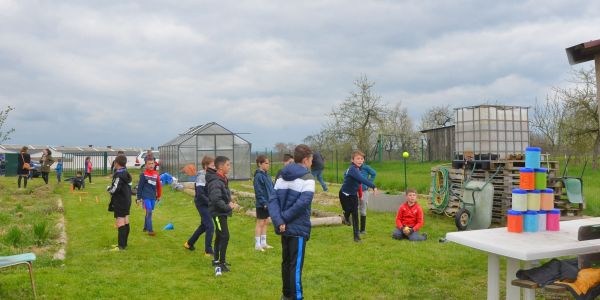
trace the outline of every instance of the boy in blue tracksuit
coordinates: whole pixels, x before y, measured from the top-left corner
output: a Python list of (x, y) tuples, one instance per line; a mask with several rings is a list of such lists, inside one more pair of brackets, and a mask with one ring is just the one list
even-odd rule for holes
[(256, 209), (256, 217), (257, 219), (255, 229), (255, 250), (260, 251), (264, 251), (273, 247), (267, 244), (267, 237), (266, 232), (268, 217), (269, 219), (268, 202), (269, 198), (273, 190), (273, 185), (271, 178), (267, 172), (270, 166), (270, 162), (266, 155), (259, 155), (256, 160), (257, 168), (255, 172), (253, 186), (254, 184), (255, 197), (256, 201), (255, 205)]
[(203, 169), (198, 172), (196, 182), (194, 203), (202, 221), (190, 238), (185, 242), (184, 247), (189, 250), (195, 250), (194, 244), (203, 233), (205, 233), (205, 256), (213, 256), (214, 254), (212, 247), (212, 239), (214, 231), (214, 225), (209, 210), (209, 203), (208, 194), (206, 186), (206, 176), (208, 169), (215, 170), (214, 158), (208, 156), (204, 156), (201, 163)]
[(374, 183), (365, 178), (361, 174), (361, 167), (364, 162), (364, 153), (358, 150), (352, 152), (351, 159), (352, 163), (344, 174), (344, 180), (339, 193), (339, 197), (344, 213), (344, 224), (350, 225), (349, 217), (352, 216), (352, 223), (354, 239), (355, 242), (361, 242), (361, 239), (359, 235), (358, 218), (358, 203), (363, 194), (362, 184), (374, 189), (374, 194), (377, 194), (377, 189)]
[(312, 163), (312, 151), (307, 145), (298, 145), (294, 152), (294, 163), (286, 166), (282, 171), (282, 177), (277, 179), (274, 190), (269, 199), (269, 210), (276, 233), (281, 235), (282, 247), (282, 280), (283, 284), (282, 291), (282, 299), (304, 299), (301, 279), (306, 243), (310, 237), (311, 227), (310, 219), (311, 211), (311, 205), (315, 190), (315, 181), (309, 169)]
[[(363, 184), (362, 187), (363, 193), (363, 197), (359, 201), (360, 223), (360, 234), (366, 234), (366, 223), (367, 207), (369, 198), (371, 193), (368, 189), (367, 185)], [(376, 175), (376, 171), (364, 162), (361, 167), (361, 175), (365, 178), (372, 182), (374, 182)]]

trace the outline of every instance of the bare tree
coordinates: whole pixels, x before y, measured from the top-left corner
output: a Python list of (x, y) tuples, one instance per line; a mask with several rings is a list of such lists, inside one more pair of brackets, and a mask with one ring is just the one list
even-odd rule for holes
[(415, 137), (415, 133), (413, 129), (413, 124), (408, 115), (407, 109), (402, 107), (400, 102), (389, 110), (385, 115), (382, 127), (383, 142), (382, 143), (383, 149), (388, 153), (388, 159), (391, 159), (391, 153), (395, 151), (413, 150), (411, 144)]
[(380, 96), (373, 93), (372, 88), (375, 83), (368, 80), (367, 76), (363, 76), (354, 82), (357, 90), (351, 92), (349, 97), (337, 107), (330, 113), (331, 119), (327, 126), (326, 132), (332, 132), (339, 140), (350, 143), (365, 153), (368, 157), (372, 150), (371, 146), (375, 143), (378, 129), (380, 128), (383, 120), (383, 115), (386, 110), (386, 105), (383, 104)]
[(540, 135), (551, 148), (550, 150), (554, 153), (558, 150), (558, 147), (561, 143), (561, 139), (564, 135), (563, 131), (564, 129), (565, 116), (564, 111), (564, 104), (557, 93), (553, 93), (552, 95), (547, 96), (543, 103), (538, 103), (537, 100), (533, 110), (533, 118), (531, 121), (531, 125), (534, 132)]
[(15, 130), (14, 128), (8, 129), (5, 131), (3, 128), (8, 117), (8, 115), (14, 108), (10, 106), (8, 106), (8, 107), (2, 110), (0, 110), (0, 143), (2, 143), (8, 140), (10, 140), (10, 134), (12, 134)]
[(434, 106), (429, 109), (422, 115), (420, 125), (420, 130), (424, 130), (443, 127), (448, 126), (454, 123), (454, 115), (450, 105), (443, 105), (439, 106)]
[(582, 69), (576, 71), (573, 75), (573, 81), (574, 87), (568, 88), (559, 88), (555, 89), (556, 95), (561, 98), (564, 103), (564, 108), (563, 112), (564, 118), (563, 125), (565, 129), (564, 138), (571, 148), (587, 149), (592, 148), (592, 165), (593, 169), (597, 169), (598, 165), (598, 156), (600, 152), (600, 127), (598, 111), (598, 103), (596, 100), (596, 85), (594, 69)]

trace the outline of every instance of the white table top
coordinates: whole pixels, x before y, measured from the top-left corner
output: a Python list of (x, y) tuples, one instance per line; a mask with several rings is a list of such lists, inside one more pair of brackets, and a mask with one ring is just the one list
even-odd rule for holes
[(547, 231), (532, 233), (512, 233), (508, 232), (506, 227), (480, 230), (453, 232), (446, 234), (446, 239), (453, 242), (483, 251), (517, 259), (527, 261), (541, 259), (600, 252), (600, 239), (584, 241), (577, 240), (579, 226), (600, 224), (600, 218), (588, 218), (576, 220), (560, 222), (560, 231)]

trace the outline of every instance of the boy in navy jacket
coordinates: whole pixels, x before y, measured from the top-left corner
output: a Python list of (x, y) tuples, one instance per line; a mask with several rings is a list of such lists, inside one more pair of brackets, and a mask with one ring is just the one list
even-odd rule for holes
[(270, 162), (265, 155), (259, 155), (256, 160), (258, 169), (255, 172), (253, 186), (254, 184), (255, 197), (256, 201), (255, 205), (256, 209), (256, 217), (257, 219), (255, 229), (255, 250), (260, 251), (264, 251), (273, 247), (267, 244), (267, 237), (266, 233), (267, 223), (269, 217), (268, 204), (269, 198), (273, 190), (273, 185), (271, 177), (267, 174), (267, 170), (269, 170)]
[(358, 203), (363, 194), (362, 186), (363, 184), (373, 189), (373, 194), (377, 195), (377, 189), (374, 183), (362, 176), (361, 171), (361, 167), (364, 162), (364, 153), (356, 149), (352, 154), (351, 164), (345, 173), (343, 183), (339, 193), (339, 197), (344, 213), (344, 224), (350, 225), (349, 217), (352, 216), (352, 223), (354, 239), (355, 242), (362, 242), (359, 235), (358, 218)]
[(157, 234), (153, 231), (152, 218), (152, 212), (155, 208), (156, 202), (160, 201), (162, 189), (160, 178), (158, 172), (154, 170), (154, 160), (150, 159), (146, 159), (145, 167), (146, 167), (144, 172), (140, 174), (140, 178), (137, 191), (137, 199), (136, 203), (138, 204), (143, 201), (143, 207), (146, 212), (143, 232), (147, 231), (149, 236), (154, 236)]
[(312, 151), (307, 145), (298, 145), (294, 152), (294, 163), (286, 166), (282, 171), (282, 177), (277, 179), (274, 190), (269, 199), (269, 210), (276, 233), (281, 235), (282, 245), (282, 280), (283, 284), (282, 291), (282, 299), (304, 299), (301, 278), (305, 252), (306, 243), (310, 237), (311, 227), (310, 219), (311, 211), (311, 205), (315, 190), (315, 181), (309, 169), (312, 163)]

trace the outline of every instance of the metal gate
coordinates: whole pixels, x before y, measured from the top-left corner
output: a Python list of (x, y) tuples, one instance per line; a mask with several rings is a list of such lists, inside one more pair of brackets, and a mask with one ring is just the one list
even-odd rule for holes
[(85, 175), (85, 161), (88, 156), (92, 163), (92, 176), (106, 176), (110, 168), (110, 164), (108, 160), (108, 152), (64, 152), (62, 157), (63, 163), (63, 177), (66, 178), (75, 177), (77, 171), (81, 171)]

